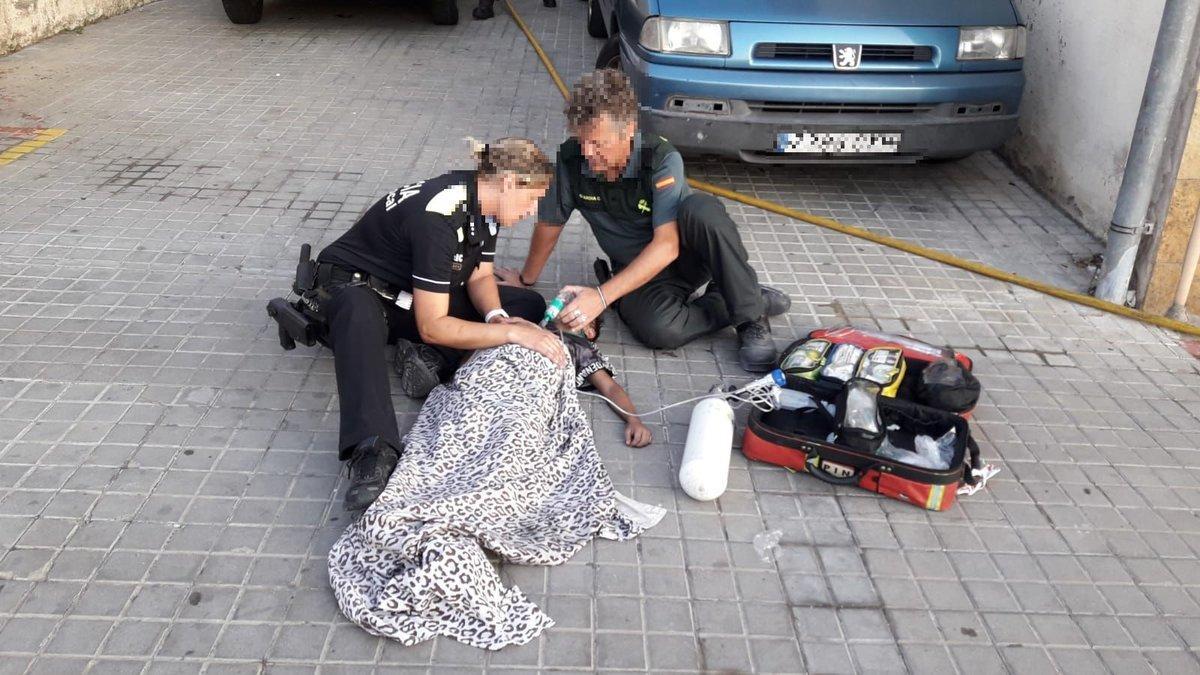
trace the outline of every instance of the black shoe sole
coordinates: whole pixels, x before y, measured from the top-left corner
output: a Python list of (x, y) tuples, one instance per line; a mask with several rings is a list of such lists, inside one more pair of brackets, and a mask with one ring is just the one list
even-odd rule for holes
[(383, 490), (381, 489), (368, 500), (361, 494), (352, 494), (348, 492), (345, 496), (343, 506), (344, 510), (351, 512), (362, 511), (366, 509), (382, 494)]
[(410, 398), (419, 399), (426, 397), (433, 388), (437, 386), (439, 382), (437, 374), (431, 371), (421, 359), (414, 344), (406, 340), (401, 339), (396, 342), (396, 356), (395, 361), (400, 379), (400, 387), (402, 392)]
[(774, 368), (777, 357), (773, 357), (769, 360), (765, 361), (761, 361), (749, 362), (739, 353), (739, 361), (742, 368), (746, 371), (752, 373), (765, 373), (769, 372)]

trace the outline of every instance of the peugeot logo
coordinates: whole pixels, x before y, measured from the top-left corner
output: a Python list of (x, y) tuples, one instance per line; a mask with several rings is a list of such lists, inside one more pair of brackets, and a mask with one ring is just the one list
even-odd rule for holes
[(836, 70), (853, 70), (858, 68), (861, 62), (862, 50), (862, 45), (857, 45), (835, 44), (833, 47), (833, 64)]

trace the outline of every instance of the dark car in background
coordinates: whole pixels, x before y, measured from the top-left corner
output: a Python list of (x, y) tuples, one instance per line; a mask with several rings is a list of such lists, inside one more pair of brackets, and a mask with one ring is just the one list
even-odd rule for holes
[(999, 146), (1015, 132), (1024, 82), (1025, 27), (1010, 0), (753, 0), (589, 0), (588, 33), (608, 39), (597, 60), (597, 67), (621, 67), (630, 77), (642, 106), (642, 129), (665, 137), (686, 154), (721, 154), (754, 163), (853, 162), (910, 162), (925, 159), (954, 159)]
[[(264, 0), (221, 0), (228, 19), (235, 24), (252, 24), (257, 23), (262, 19)], [(439, 25), (456, 25), (459, 18), (457, 0), (426, 0), (433, 23)]]

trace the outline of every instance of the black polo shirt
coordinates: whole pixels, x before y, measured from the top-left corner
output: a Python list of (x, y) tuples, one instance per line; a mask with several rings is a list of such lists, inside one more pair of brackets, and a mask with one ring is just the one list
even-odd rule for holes
[(482, 262), (493, 262), (498, 228), (495, 221), (479, 214), (476, 196), (476, 179), (474, 171), (453, 171), (428, 180), (406, 185), (387, 195), (369, 208), (347, 232), (320, 252), (318, 261), (366, 273), (409, 291), (415, 289), (446, 293), (463, 286)]

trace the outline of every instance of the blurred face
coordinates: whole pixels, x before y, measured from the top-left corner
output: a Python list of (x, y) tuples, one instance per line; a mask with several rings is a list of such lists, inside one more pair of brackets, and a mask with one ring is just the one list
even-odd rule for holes
[(516, 177), (511, 174), (505, 174), (499, 179), (491, 182), (490, 189), (481, 191), (481, 205), (483, 212), (495, 218), (500, 225), (510, 227), (533, 215), (536, 211), (538, 202), (547, 190), (549, 186), (520, 185)]
[(576, 131), (584, 155), (592, 171), (596, 173), (610, 175), (621, 172), (627, 164), (631, 151), (631, 142), (636, 129), (636, 121), (619, 122), (606, 115), (602, 115)]

